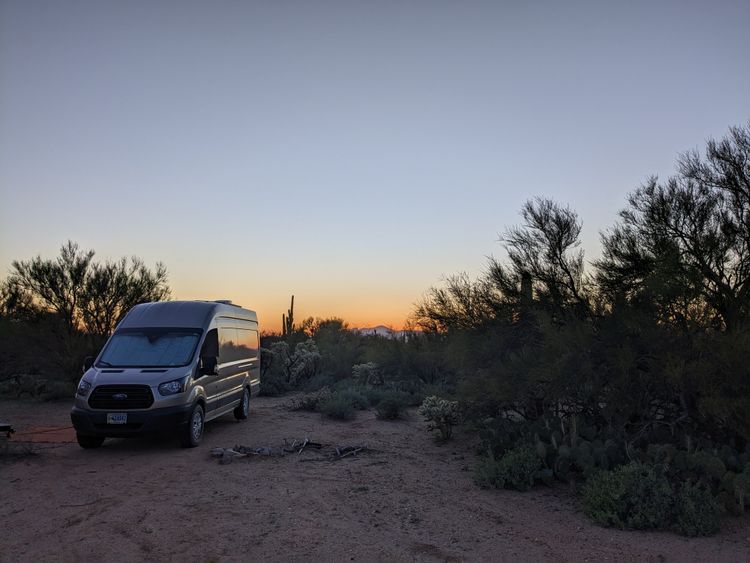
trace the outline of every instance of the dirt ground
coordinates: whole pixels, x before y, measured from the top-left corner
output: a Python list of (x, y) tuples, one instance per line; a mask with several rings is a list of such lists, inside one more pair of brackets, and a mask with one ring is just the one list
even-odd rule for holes
[[(253, 398), (250, 420), (238, 424), (231, 416), (209, 423), (201, 447), (185, 450), (168, 438), (127, 440), (109, 439), (99, 450), (84, 450), (69, 441), (70, 431), (49, 430), (69, 427), (69, 404), (0, 401), (0, 421), (11, 422), (19, 432), (42, 428), (46, 443), (34, 443), (34, 455), (0, 460), (0, 561), (387, 561), (583, 561), (587, 560), (704, 561), (750, 561), (750, 518), (728, 518), (716, 537), (689, 539), (667, 533), (628, 532), (597, 527), (584, 518), (567, 486), (537, 489), (528, 493), (479, 490), (471, 481), (472, 446), (459, 435), (449, 445), (436, 445), (414, 411), (402, 422), (377, 421), (373, 412), (360, 412), (354, 422), (334, 422), (313, 413), (287, 411), (288, 398)], [(317, 442), (342, 446), (365, 444), (371, 449), (336, 461), (320, 461), (321, 453), (313, 449), (280, 457), (251, 456), (223, 466), (209, 455), (212, 447), (277, 446), (307, 437)]]

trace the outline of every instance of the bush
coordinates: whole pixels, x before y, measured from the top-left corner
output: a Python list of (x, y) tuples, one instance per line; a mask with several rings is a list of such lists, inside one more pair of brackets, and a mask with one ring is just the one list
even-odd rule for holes
[(316, 392), (303, 395), (303, 396), (293, 400), (289, 406), (290, 410), (319, 411), (321, 404), (331, 397), (331, 392), (325, 388)]
[(510, 450), (498, 460), (489, 452), (488, 456), (484, 457), (475, 468), (474, 477), (475, 483), (483, 488), (507, 488), (522, 491), (528, 490), (534, 483), (542, 467), (542, 463), (534, 447), (527, 445), (522, 445)]
[(677, 496), (676, 509), (677, 515), (676, 528), (679, 533), (688, 536), (707, 536), (716, 533), (719, 528), (719, 506), (716, 500), (709, 491), (687, 481), (681, 488)]
[(424, 385), (421, 381), (414, 379), (401, 379), (396, 381), (391, 382), (390, 387), (395, 390), (403, 392), (408, 402), (408, 406), (420, 406), (423, 402), (426, 396), (425, 391), (426, 388), (436, 389), (438, 387), (433, 385), (429, 386)]
[(355, 388), (345, 389), (336, 393), (346, 400), (357, 410), (365, 410), (369, 408), (370, 404), (368, 398), (361, 392)]
[(376, 407), (381, 401), (389, 392), (381, 387), (366, 387), (362, 389), (362, 393), (367, 397), (369, 403), (372, 407)]
[(429, 430), (439, 430), (441, 440), (446, 441), (451, 438), (452, 434), (453, 426), (459, 422), (459, 410), (457, 401), (450, 401), (434, 396), (430, 396), (425, 399), (418, 411), (427, 421), (433, 423), (429, 426)]
[(51, 379), (29, 374), (20, 374), (4, 380), (0, 382), (0, 396), (14, 398), (27, 398), (45, 401), (51, 401), (61, 399), (70, 399), (75, 395), (76, 383), (62, 379)]
[(354, 418), (355, 414), (354, 407), (349, 398), (345, 394), (335, 393), (319, 404), (319, 410), (323, 415), (336, 420), (350, 420)]
[(733, 481), (733, 492), (736, 500), (741, 511), (744, 511), (748, 498), (750, 495), (750, 462), (745, 467), (743, 473), (737, 474)]
[(377, 418), (385, 420), (394, 420), (402, 418), (405, 409), (408, 403), (407, 398), (405, 393), (397, 391), (387, 391), (382, 394), (376, 408), (376, 414)]
[(500, 471), (500, 464), (489, 451), (488, 455), (481, 457), (474, 469), (474, 480), (475, 484), (484, 489), (491, 488), (504, 488), (505, 481)]
[(674, 495), (671, 485), (665, 476), (653, 466), (632, 462), (611, 472), (598, 472), (586, 484), (583, 490), (584, 513), (600, 525), (637, 529), (665, 529), (670, 527), (674, 516)]
[(283, 377), (269, 370), (261, 380), (259, 395), (264, 396), (275, 397), (283, 395), (292, 389)]
[(660, 468), (633, 462), (610, 472), (601, 472), (592, 477), (585, 486), (583, 491), (584, 513), (600, 525), (624, 528), (674, 530), (686, 536), (702, 536), (714, 534), (719, 528), (719, 504), (708, 489), (687, 480), (672, 486)]
[(39, 397), (41, 399), (45, 401), (51, 401), (63, 399), (70, 399), (75, 396), (76, 387), (75, 383), (63, 381), (48, 381), (44, 391)]
[(305, 383), (303, 387), (303, 391), (308, 392), (315, 392), (320, 390), (324, 388), (334, 386), (335, 380), (332, 376), (323, 374), (319, 374), (314, 376)]
[(404, 391), (405, 400), (407, 401), (407, 407), (416, 407), (420, 406), (424, 402), (425, 396), (421, 391), (417, 390), (410, 391)]

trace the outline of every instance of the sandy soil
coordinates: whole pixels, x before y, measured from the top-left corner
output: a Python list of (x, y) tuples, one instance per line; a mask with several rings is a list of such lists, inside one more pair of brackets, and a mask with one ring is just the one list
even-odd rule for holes
[[(459, 436), (450, 445), (436, 445), (415, 413), (399, 423), (376, 420), (372, 412), (361, 412), (353, 423), (328, 421), (313, 413), (290, 412), (283, 407), (290, 399), (255, 398), (249, 420), (239, 424), (230, 417), (207, 424), (203, 445), (186, 451), (170, 439), (108, 440), (100, 450), (83, 450), (73, 443), (35, 443), (36, 455), (0, 462), (0, 561), (142, 561), (530, 561), (547, 560), (746, 561), (750, 559), (750, 518), (727, 519), (719, 536), (691, 540), (667, 533), (638, 533), (599, 528), (585, 519), (566, 485), (524, 493), (480, 490), (471, 483), (472, 446)], [(278, 458), (257, 456), (222, 466), (209, 456), (213, 447), (274, 446), (305, 437), (327, 444), (350, 445), (365, 443), (374, 450), (336, 461), (309, 461), (321, 455), (314, 450)], [(69, 426), (69, 405), (2, 401), (0, 405), (0, 420), (12, 422), (18, 431)], [(56, 440), (65, 440), (64, 430)]]

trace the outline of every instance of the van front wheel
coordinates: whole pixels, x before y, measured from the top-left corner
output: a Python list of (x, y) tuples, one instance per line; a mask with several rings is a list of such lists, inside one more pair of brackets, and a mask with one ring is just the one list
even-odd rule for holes
[(85, 449), (91, 449), (100, 447), (104, 443), (105, 438), (100, 436), (94, 436), (84, 435), (77, 433), (76, 435), (77, 441), (80, 446)]
[(240, 403), (234, 410), (234, 415), (237, 420), (244, 420), (248, 418), (249, 412), (249, 408), (250, 394), (247, 388), (244, 388), (242, 398)]
[(182, 447), (189, 448), (198, 446), (202, 439), (205, 421), (203, 408), (200, 404), (196, 404), (192, 410), (187, 423), (182, 430), (180, 440)]

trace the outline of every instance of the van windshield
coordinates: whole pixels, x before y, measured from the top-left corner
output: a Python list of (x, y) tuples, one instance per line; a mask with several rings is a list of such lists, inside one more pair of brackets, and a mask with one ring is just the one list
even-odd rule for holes
[(130, 328), (119, 330), (110, 338), (98, 362), (96, 367), (115, 367), (119, 368), (134, 367), (175, 367), (184, 366), (190, 363), (202, 333), (202, 329), (182, 328)]

